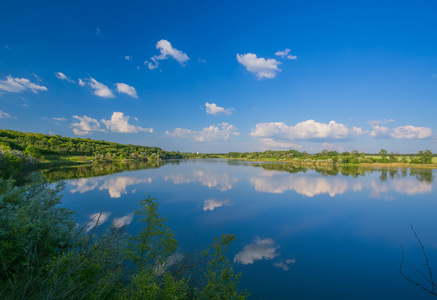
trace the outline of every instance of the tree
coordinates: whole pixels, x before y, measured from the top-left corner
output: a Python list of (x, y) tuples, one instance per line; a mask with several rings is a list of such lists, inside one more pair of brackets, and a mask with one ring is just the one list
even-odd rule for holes
[(418, 155), (421, 161), (421, 163), (425, 164), (429, 164), (432, 163), (433, 154), (432, 153), (430, 150), (425, 150), (427, 151), (419, 151), (417, 155)]
[(381, 149), (378, 154), (382, 157), (382, 160), (385, 160), (387, 156), (387, 151), (385, 149)]

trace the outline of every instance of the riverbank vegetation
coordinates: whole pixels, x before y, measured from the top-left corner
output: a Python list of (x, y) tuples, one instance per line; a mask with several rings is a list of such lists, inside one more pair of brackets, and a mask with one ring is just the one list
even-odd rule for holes
[(235, 239), (235, 235), (224, 235), (219, 239), (215, 239), (210, 248), (195, 255), (182, 253), (173, 231), (166, 226), (166, 219), (159, 214), (157, 201), (149, 197), (139, 202), (139, 208), (135, 214), (143, 227), (136, 236), (128, 237), (121, 224), (114, 224), (103, 234), (96, 234), (101, 215), (97, 214), (93, 220), (81, 227), (77, 227), (72, 210), (60, 207), (62, 184), (52, 185), (38, 173), (32, 173), (21, 186), (14, 179), (0, 179), (0, 299), (246, 299), (248, 294), (238, 289), (239, 274), (235, 274), (225, 252)]
[(74, 138), (64, 137), (57, 135), (47, 135), (39, 133), (31, 133), (8, 130), (0, 130), (0, 146), (5, 150), (22, 152), (24, 155), (33, 157), (38, 162), (38, 166), (43, 168), (66, 165), (75, 165), (102, 162), (127, 161), (132, 160), (153, 161), (161, 159), (182, 158), (188, 157), (181, 152), (171, 152), (165, 151), (157, 147), (153, 147), (133, 145), (125, 145), (117, 143), (81, 138)]
[(360, 165), (372, 167), (388, 166), (393, 167), (416, 167), (437, 168), (437, 157), (429, 150), (422, 150), (417, 153), (401, 154), (392, 152), (382, 149), (377, 153), (361, 153), (356, 150), (349, 152), (330, 151), (325, 149), (319, 153), (308, 153), (304, 151), (293, 150), (283, 151), (245, 152), (234, 152), (214, 154), (171, 152), (165, 151), (157, 147), (153, 147), (133, 145), (126, 145), (110, 142), (81, 138), (70, 138), (57, 135), (46, 135), (38, 133), (30, 133), (8, 130), (0, 130), (0, 147), (5, 151), (19, 151), (25, 156), (30, 156), (37, 161), (39, 168), (50, 168), (68, 165), (97, 164), (112, 162), (145, 161), (158, 161), (162, 159), (216, 158), (225, 159), (233, 159), (254, 161), (287, 162), (299, 165), (317, 165), (321, 166), (336, 165)]
[(437, 158), (430, 150), (420, 151), (416, 154), (402, 154), (388, 153), (385, 149), (381, 149), (379, 153), (374, 154), (370, 153), (361, 153), (355, 150), (351, 152), (346, 152), (328, 151), (326, 149), (319, 153), (310, 154), (304, 151), (302, 152), (296, 150), (282, 151), (247, 152), (242, 153), (238, 152), (232, 152), (225, 154), (200, 154), (199, 157), (204, 158), (212, 158), (233, 159), (253, 161), (280, 162), (286, 162), (293, 163), (297, 165), (315, 165), (319, 166), (338, 165), (360, 165), (374, 167), (384, 166), (395, 167), (429, 167), (433, 168), (437, 167)]

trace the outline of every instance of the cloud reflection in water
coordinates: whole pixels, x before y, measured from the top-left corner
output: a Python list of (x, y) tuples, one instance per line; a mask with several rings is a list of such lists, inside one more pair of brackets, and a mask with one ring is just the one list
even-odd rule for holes
[(276, 246), (274, 240), (270, 238), (262, 239), (257, 237), (254, 243), (246, 245), (241, 252), (237, 253), (234, 258), (234, 262), (236, 262), (244, 265), (251, 264), (256, 260), (268, 259), (266, 260), (272, 259), (279, 255), (276, 251), (280, 246)]

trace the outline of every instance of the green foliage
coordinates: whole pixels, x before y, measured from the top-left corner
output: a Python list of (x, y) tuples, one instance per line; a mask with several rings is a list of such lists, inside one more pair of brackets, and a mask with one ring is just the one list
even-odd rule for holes
[(154, 268), (159, 268), (166, 269), (170, 261), (169, 258), (176, 252), (178, 245), (174, 233), (165, 225), (166, 219), (159, 215), (158, 210), (158, 203), (148, 195), (147, 198), (139, 201), (141, 208), (134, 213), (141, 218), (138, 220), (144, 224), (140, 232), (135, 237), (129, 238), (129, 244), (127, 252), (128, 258), (131, 259), (139, 270)]
[(15, 180), (18, 184), (22, 184), (27, 179), (27, 175), (33, 170), (36, 162), (32, 157), (26, 156), (20, 151), (16, 150), (8, 150), (8, 147), (4, 148), (0, 148), (0, 179), (11, 179)]
[(70, 210), (59, 207), (61, 196), (62, 183), (54, 186), (50, 184), (39, 173), (33, 175), (27, 185), (16, 186), (12, 179), (0, 180), (0, 299), (7, 299), (191, 299), (245, 299), (246, 294), (238, 291), (238, 279), (240, 275), (235, 275), (225, 254), (235, 235), (223, 236), (220, 241), (216, 239), (205, 256), (209, 259), (206, 276), (207, 283), (204, 287), (191, 285), (190, 274), (196, 264), (189, 261), (190, 256), (177, 254), (178, 243), (173, 233), (166, 225), (166, 219), (158, 213), (158, 203), (150, 197), (140, 201), (140, 207), (136, 214), (143, 226), (137, 235), (127, 240), (122, 229), (111, 228), (106, 234), (99, 236), (94, 235), (98, 222), (90, 233), (84, 233), (84, 227), (77, 228)]
[(116, 143), (80, 138), (74, 138), (62, 137), (58, 135), (46, 135), (38, 133), (30, 133), (8, 130), (0, 130), (0, 146), (15, 150), (23, 151), (25, 155), (29, 155), (35, 158), (42, 160), (46, 157), (55, 155), (59, 156), (63, 155), (68, 156), (93, 156), (95, 160), (123, 160), (127, 159), (148, 160), (152, 154), (156, 158), (166, 159), (169, 158), (183, 158), (187, 156), (178, 152), (168, 152), (156, 147), (152, 147), (133, 145), (124, 145)]
[(210, 262), (208, 263), (206, 276), (207, 280), (207, 284), (203, 289), (198, 292), (198, 299), (212, 299), (216, 300), (235, 299), (246, 299), (248, 295), (247, 291), (242, 292), (238, 290), (238, 285), (241, 274), (235, 275), (229, 260), (226, 256), (227, 251), (232, 242), (236, 240), (235, 235), (222, 235), (221, 240), (215, 238), (214, 242), (206, 252), (205, 255), (210, 258)]

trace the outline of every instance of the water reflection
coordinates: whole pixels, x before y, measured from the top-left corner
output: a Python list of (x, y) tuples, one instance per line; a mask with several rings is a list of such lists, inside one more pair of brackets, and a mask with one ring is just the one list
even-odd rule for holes
[[(410, 195), (432, 193), (432, 170), (426, 169), (419, 169), (408, 171), (408, 169), (369, 169), (355, 170), (354, 177), (360, 174), (377, 175), (375, 176), (369, 176), (364, 180), (356, 180), (352, 177), (344, 176), (317, 176), (314, 172), (320, 173), (321, 170), (313, 169), (302, 170), (301, 168), (289, 169), (281, 164), (274, 164), (274, 171), (267, 171), (271, 166), (262, 166), (266, 170), (250, 178), (250, 182), (258, 192), (273, 193), (281, 194), (287, 191), (294, 191), (299, 194), (309, 197), (313, 197), (317, 195), (326, 194), (332, 197), (342, 194), (348, 191), (359, 192), (365, 190), (369, 190), (372, 197), (381, 197), (381, 195), (393, 192)], [(286, 172), (275, 171), (276, 169), (285, 168)], [(314, 174), (307, 174), (309, 172)]]
[(92, 214), (89, 219), (85, 227), (85, 231), (88, 232), (92, 229), (96, 227), (100, 226), (106, 222), (111, 214), (110, 212), (97, 212), (99, 213)]
[[(320, 194), (328, 194), (332, 197), (338, 194), (344, 193), (348, 188), (348, 183), (346, 179), (334, 177), (312, 177), (296, 176), (285, 173), (275, 172), (263, 172), (260, 176), (252, 177), (250, 180), (251, 184), (254, 185), (256, 191), (260, 192), (275, 193), (283, 193), (289, 190), (293, 190), (302, 195), (309, 197), (313, 197)], [(353, 190), (361, 190), (361, 182), (357, 182), (353, 184)]]
[(107, 177), (87, 178), (83, 178), (76, 180), (72, 180), (67, 183), (73, 188), (70, 189), (70, 193), (83, 193), (91, 191), (97, 188), (101, 191), (103, 190), (107, 190), (111, 198), (120, 198), (122, 194), (127, 194), (127, 187), (133, 185), (144, 183), (151, 183), (153, 178), (142, 178), (122, 176), (118, 176), (116, 177), (111, 177), (108, 179)]
[(211, 199), (207, 199), (204, 201), (204, 205), (203, 210), (206, 211), (210, 210), (212, 211), (216, 208), (218, 208), (224, 206), (228, 206), (232, 205), (230, 200), (228, 199), (223, 200)]
[(272, 264), (276, 267), (281, 269), (285, 271), (289, 271), (290, 270), (289, 265), (291, 264), (295, 264), (296, 260), (296, 259), (292, 258), (294, 259), (288, 259), (284, 262), (282, 261), (278, 263), (276, 263)]
[(48, 180), (53, 181), (66, 180), (70, 179), (85, 178), (94, 177), (113, 174), (118, 173), (125, 171), (139, 170), (146, 169), (153, 169), (162, 167), (165, 163), (162, 161), (157, 161), (149, 162), (137, 161), (139, 162), (119, 163), (98, 164), (94, 165), (85, 165), (77, 167), (71, 167), (54, 169), (42, 170), (43, 174)]
[(130, 224), (132, 222), (134, 213), (132, 213), (125, 216), (119, 218), (115, 218), (112, 223), (112, 226), (117, 229), (119, 229)]
[(109, 194), (111, 198), (120, 198), (122, 193), (123, 194), (127, 194), (127, 192), (126, 188), (129, 186), (138, 184), (143, 183), (150, 183), (152, 182), (152, 178), (148, 178), (142, 179), (134, 177), (117, 177), (113, 178), (108, 179), (110, 180), (105, 180), (103, 184), (99, 187), (99, 190), (108, 190)]
[(275, 258), (280, 254), (275, 251), (280, 247), (275, 244), (274, 239), (268, 238), (262, 239), (256, 236), (256, 240), (252, 243), (245, 246), (242, 251), (236, 254), (233, 261), (244, 265), (253, 264), (255, 260), (260, 260), (265, 259), (269, 260)]
[(207, 171), (201, 170), (196, 170), (191, 173), (187, 174), (172, 174), (164, 176), (165, 181), (171, 180), (175, 184), (185, 184), (195, 182), (199, 182), (203, 185), (208, 187), (211, 189), (217, 189), (221, 191), (226, 191), (232, 189), (235, 184), (240, 180), (236, 177), (230, 177), (227, 173), (223, 172), (222, 173), (218, 172)]

